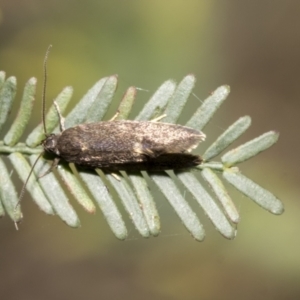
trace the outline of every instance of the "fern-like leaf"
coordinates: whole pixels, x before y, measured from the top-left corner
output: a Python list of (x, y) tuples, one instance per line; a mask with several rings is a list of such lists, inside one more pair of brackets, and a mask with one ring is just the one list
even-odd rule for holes
[[(278, 140), (278, 134), (271, 131), (224, 154), (219, 162), (210, 161), (233, 143), (251, 124), (251, 117), (245, 116), (236, 121), (203, 153), (204, 162), (196, 168), (184, 171), (151, 173), (144, 172), (136, 173), (119, 172), (120, 181), (111, 175), (100, 170), (77, 170), (73, 164), (61, 164), (58, 168), (58, 173), (64, 183), (64, 188), (53, 173), (38, 179), (38, 174), (42, 174), (49, 167), (47, 162), (42, 160), (38, 161), (33, 175), (29, 180), (26, 188), (37, 205), (47, 214), (56, 214), (68, 225), (74, 227), (80, 226), (80, 222), (64, 191), (65, 186), (85, 210), (93, 214), (96, 210), (95, 202), (99, 206), (109, 226), (117, 238), (124, 240), (127, 236), (127, 230), (121, 214), (109, 192), (110, 187), (115, 190), (138, 232), (144, 237), (155, 236), (160, 233), (160, 218), (154, 200), (148, 187), (149, 180), (153, 181), (169, 202), (185, 226), (196, 240), (201, 241), (205, 238), (205, 231), (198, 217), (180, 191), (174, 180), (175, 175), (193, 196), (220, 233), (231, 240), (236, 234), (235, 224), (239, 222), (239, 214), (235, 206), (217, 173), (221, 173), (224, 179), (268, 211), (274, 214), (281, 214), (284, 206), (275, 196), (240, 173), (235, 165), (252, 157), (271, 146)], [(36, 87), (36, 78), (31, 78), (25, 86), (19, 112), (12, 125), (0, 143), (0, 156), (7, 156), (20, 178), (24, 183), (34, 161), (43, 150), (39, 145), (44, 136), (41, 124), (28, 135), (25, 144), (19, 141), (30, 118)], [(137, 116), (135, 120), (148, 120), (166, 113), (165, 122), (176, 123), (195, 85), (195, 77), (189, 74), (178, 85), (170, 80), (161, 85)], [(66, 117), (65, 124), (67, 128), (86, 122), (99, 122), (107, 111), (115, 93), (117, 84), (117, 76), (110, 76), (97, 82)], [(0, 217), (7, 212), (13, 221), (18, 222), (23, 218), (20, 206), (15, 209), (19, 198), (4, 161), (0, 158)], [(221, 86), (205, 100), (186, 124), (193, 129), (202, 130), (229, 94), (229, 86)], [(0, 131), (8, 119), (16, 91), (16, 79), (12, 77), (5, 80), (5, 73), (0, 71)], [(128, 118), (136, 96), (136, 89), (130, 86), (120, 103), (118, 119)], [(46, 125), (48, 132), (58, 132), (58, 116), (52, 105), (46, 116)], [(56, 99), (63, 113), (72, 95), (72, 88), (67, 86)], [(214, 194), (215, 200), (208, 192), (196, 176), (199, 172)], [(29, 155), (30, 165), (25, 157)]]

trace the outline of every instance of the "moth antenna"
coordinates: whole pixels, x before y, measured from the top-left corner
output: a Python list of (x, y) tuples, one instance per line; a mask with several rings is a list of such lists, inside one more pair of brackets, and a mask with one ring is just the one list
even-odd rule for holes
[(44, 153), (45, 152), (41, 152), (35, 161), (25, 181), (21, 190), (19, 198), (17, 203), (15, 207), (15, 211), (16, 210), (20, 203), (24, 195), (25, 191), (25, 189), (29, 180), (29, 179), (33, 172), (35, 166), (40, 158)]
[(46, 96), (47, 78), (47, 62), (50, 51), (50, 50), (52, 47), (52, 45), (49, 45), (45, 55), (43, 67), (44, 67), (44, 79), (43, 84), (42, 101), (42, 120), (43, 124), (44, 132), (46, 136), (48, 135), (47, 132), (46, 128), (45, 115), (45, 102)]
[[(51, 47), (53, 46), (51, 45), (49, 45), (46, 52), (43, 65), (44, 71), (43, 89), (42, 94), (42, 119), (44, 131), (45, 135), (47, 136), (46, 126), (45, 119), (45, 100), (46, 96), (47, 76), (47, 62)], [(40, 158), (44, 153), (43, 151), (42, 153), (40, 153), (33, 165), (25, 181), (21, 190), (19, 198), (17, 203), (15, 207), (15, 211), (20, 204), (20, 203), (24, 195), (25, 191), (27, 185), (31, 175), (32, 175), (34, 168)], [(17, 229), (17, 224), (15, 224), (16, 226)]]

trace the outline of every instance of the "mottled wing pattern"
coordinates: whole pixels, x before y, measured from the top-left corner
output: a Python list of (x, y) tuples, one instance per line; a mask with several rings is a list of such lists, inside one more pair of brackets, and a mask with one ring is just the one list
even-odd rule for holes
[[(58, 140), (57, 148), (59, 149), (60, 156), (69, 162), (73, 162), (79, 165), (94, 167), (114, 169), (162, 169), (173, 168), (174, 164), (180, 165), (193, 166), (201, 162), (199, 156), (193, 155), (186, 153), (197, 147), (200, 141), (204, 139), (205, 135), (198, 131), (187, 127), (165, 123), (128, 121), (112, 121), (78, 125), (63, 131)], [(157, 167), (153, 166), (157, 163)]]

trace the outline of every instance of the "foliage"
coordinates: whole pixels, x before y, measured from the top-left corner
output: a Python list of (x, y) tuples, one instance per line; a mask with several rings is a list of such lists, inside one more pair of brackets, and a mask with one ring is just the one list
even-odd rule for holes
[[(283, 214), (283, 205), (275, 196), (242, 174), (236, 165), (254, 156), (273, 145), (278, 140), (278, 133), (270, 131), (224, 154), (219, 163), (211, 160), (222, 152), (247, 130), (251, 123), (250, 116), (244, 116), (232, 124), (202, 155), (205, 162), (193, 169), (184, 171), (152, 173), (130, 173), (120, 172), (118, 181), (112, 174), (105, 174), (100, 170), (77, 170), (74, 165), (60, 164), (57, 170), (65, 186), (51, 173), (41, 178), (37, 176), (50, 167), (44, 159), (38, 162), (26, 187), (32, 198), (42, 211), (48, 214), (56, 214), (68, 225), (74, 227), (80, 226), (80, 222), (65, 193), (64, 188), (69, 190), (86, 211), (93, 214), (96, 209), (94, 201), (98, 204), (109, 226), (117, 238), (124, 240), (127, 236), (127, 230), (121, 214), (108, 189), (114, 189), (137, 230), (143, 237), (156, 236), (160, 231), (160, 219), (154, 200), (148, 187), (149, 180), (153, 181), (169, 202), (185, 226), (196, 240), (201, 241), (205, 238), (205, 232), (199, 219), (179, 189), (177, 181), (179, 180), (194, 197), (219, 232), (227, 238), (232, 239), (236, 234), (236, 225), (241, 217), (217, 173), (237, 189), (265, 209), (274, 214)], [(37, 126), (28, 136), (25, 143), (19, 142), (31, 115), (36, 88), (36, 78), (31, 78), (26, 84), (18, 113), (13, 123), (0, 142), (0, 155), (7, 156), (21, 180), (25, 182), (31, 168), (25, 156), (29, 156), (29, 160), (32, 164), (43, 149), (39, 145), (44, 137), (42, 125)], [(193, 75), (188, 75), (178, 85), (170, 79), (161, 85), (137, 116), (135, 120), (148, 120), (165, 113), (164, 122), (176, 123), (194, 87), (195, 79)], [(66, 117), (65, 124), (67, 128), (81, 123), (101, 121), (113, 98), (117, 84), (117, 76), (112, 76), (100, 80), (93, 86)], [(20, 205), (16, 207), (19, 197), (6, 165), (0, 157), (0, 217), (7, 213), (13, 221), (18, 222), (23, 218)], [(185, 125), (202, 131), (229, 93), (229, 86), (221, 86), (206, 99)], [(5, 80), (5, 73), (0, 71), (0, 131), (8, 119), (16, 92), (16, 80), (13, 76)], [(120, 113), (118, 119), (128, 119), (136, 94), (136, 88), (130, 87), (125, 94), (119, 106)], [(58, 132), (58, 117), (53, 104), (46, 116), (46, 125), (48, 132)], [(67, 87), (55, 98), (63, 113), (72, 95), (72, 87)], [(200, 172), (205, 182), (211, 190), (214, 197), (210, 195), (195, 175)]]

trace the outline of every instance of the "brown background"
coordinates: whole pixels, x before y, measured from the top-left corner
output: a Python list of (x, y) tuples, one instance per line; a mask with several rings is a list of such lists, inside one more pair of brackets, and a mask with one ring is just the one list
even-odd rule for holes
[[(155, 0), (148, 1), (2, 0), (0, 4), (0, 69), (17, 77), (19, 89), (18, 98), (26, 81), (33, 76), (38, 77), (40, 95), (43, 56), (48, 45), (53, 44), (49, 65), (48, 102), (67, 84), (75, 88), (74, 104), (97, 79), (108, 75), (119, 74), (119, 98), (129, 84), (150, 90), (138, 92), (137, 110), (164, 80), (172, 78), (178, 81), (189, 72), (197, 76), (197, 85), (194, 92), (202, 100), (223, 83), (231, 86), (231, 95), (206, 130), (209, 140), (198, 149), (200, 153), (229, 125), (242, 115), (251, 115), (253, 125), (239, 141), (241, 143), (272, 129), (280, 131), (280, 140), (275, 146), (241, 166), (242, 172), (273, 192), (285, 203), (286, 212), (280, 217), (269, 214), (240, 194), (232, 191), (232, 195), (241, 215), (237, 238), (231, 242), (220, 236), (199, 209), (194, 205), (205, 225), (207, 236), (203, 243), (195, 242), (184, 228), (165, 199), (158, 192), (155, 199), (162, 218), (162, 232), (159, 237), (145, 240), (138, 235), (126, 217), (131, 236), (124, 242), (115, 240), (99, 210), (95, 216), (87, 215), (74, 203), (82, 222), (82, 228), (74, 230), (66, 226), (56, 217), (47, 217), (26, 196), (22, 205), (25, 216), (20, 232), (16, 232), (12, 223), (7, 216), (0, 221), (0, 294), (3, 299), (134, 299), (298, 299), (300, 295), (300, 272), (299, 131), (300, 97), (299, 93), (300, 47), (300, 1), (267, 1), (163, 1)], [(40, 121), (40, 97), (37, 97), (35, 114), (30, 124), (31, 129)], [(191, 98), (191, 107), (196, 107), (192, 103), (199, 100)]]

